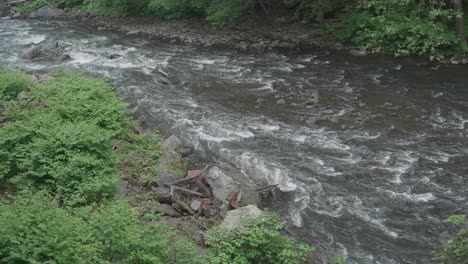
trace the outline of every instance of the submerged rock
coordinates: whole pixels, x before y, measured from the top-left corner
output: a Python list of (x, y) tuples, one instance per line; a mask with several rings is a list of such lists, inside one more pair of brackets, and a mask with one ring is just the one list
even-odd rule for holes
[(221, 226), (231, 230), (236, 229), (240, 227), (240, 223), (239, 223), (242, 217), (254, 217), (259, 216), (262, 212), (257, 206), (253, 205), (247, 205), (247, 206), (234, 210), (228, 212)]
[(33, 47), (31, 48), (25, 52), (23, 54), (22, 58), (25, 59), (31, 60), (39, 56), (42, 52), (40, 48), (38, 47)]

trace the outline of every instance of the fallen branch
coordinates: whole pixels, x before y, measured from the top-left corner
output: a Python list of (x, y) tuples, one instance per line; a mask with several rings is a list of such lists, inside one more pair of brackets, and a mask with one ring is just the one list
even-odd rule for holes
[(202, 197), (205, 197), (205, 195), (201, 193), (189, 190), (188, 189), (176, 186), (172, 186), (170, 187), (171, 189), (171, 195), (173, 192), (173, 190), (177, 190), (185, 192), (190, 194), (195, 195)]
[(196, 179), (202, 175), (209, 167), (214, 166), (214, 164), (209, 164), (211, 165), (208, 165), (198, 174), (194, 176), (174, 181), (168, 184), (169, 186), (176, 185), (182, 183), (189, 182), (195, 179)]

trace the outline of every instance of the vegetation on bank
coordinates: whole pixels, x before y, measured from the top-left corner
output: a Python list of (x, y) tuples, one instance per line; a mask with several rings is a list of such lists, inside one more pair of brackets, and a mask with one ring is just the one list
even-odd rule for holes
[[(463, 16), (463, 6), (468, 6), (468, 0), (314, 0), (160, 0), (51, 0), (63, 7), (68, 7), (100, 15), (107, 15), (128, 14), (138, 16), (149, 16), (167, 19), (194, 17), (203, 18), (212, 23), (220, 26), (231, 25), (248, 17), (262, 16), (262, 20), (273, 23), (296, 22), (308, 23), (313, 22), (321, 24), (322, 32), (326, 32), (342, 43), (349, 43), (372, 52), (382, 52), (397, 55), (427, 55), (440, 59), (462, 54), (467, 49), (465, 33), (468, 29), (465, 26), (466, 16)], [(32, 10), (46, 0), (34, 0), (24, 8)], [(331, 24), (326, 23), (333, 20)]]
[[(193, 242), (166, 225), (155, 212), (158, 205), (152, 194), (145, 198), (145, 206), (151, 208), (142, 213), (129, 205), (119, 194), (117, 186), (120, 180), (124, 179), (144, 185), (152, 185), (157, 176), (157, 158), (162, 155), (161, 138), (156, 132), (139, 133), (137, 125), (127, 116), (126, 106), (116, 95), (112, 86), (102, 79), (86, 78), (78, 74), (59, 72), (48, 83), (36, 84), (30, 76), (0, 67), (0, 221), (0, 263), (22, 263), (254, 263), (264, 259), (272, 263), (302, 263), (310, 252), (310, 248), (280, 234), (280, 226), (277, 216), (267, 214), (251, 221), (251, 225), (235, 232), (236, 239), (218, 234), (219, 227), (211, 232), (206, 243), (212, 246), (206, 255), (199, 255)], [(124, 163), (129, 154), (132, 158), (132, 166)], [(247, 259), (236, 259), (238, 255), (250, 257)], [(232, 250), (230, 255), (225, 253), (228, 248)]]

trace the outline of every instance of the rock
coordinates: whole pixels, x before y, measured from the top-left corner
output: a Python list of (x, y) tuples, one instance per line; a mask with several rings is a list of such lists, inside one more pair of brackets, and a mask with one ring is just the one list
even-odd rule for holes
[(164, 155), (159, 158), (159, 164), (158, 168), (160, 173), (166, 173), (170, 174), (176, 178), (174, 179), (179, 179), (185, 177), (186, 173), (186, 169), (185, 162), (182, 158), (181, 156), (176, 153), (170, 152), (166, 152)]
[(7, 10), (7, 1), (5, 0), (0, 0), (0, 17), (6, 16)]
[(196, 200), (192, 201), (192, 202), (190, 206), (193, 211), (197, 212), (200, 208), (202, 204), (201, 201), (197, 200)]
[(176, 153), (176, 150), (183, 147), (182, 142), (177, 136), (173, 135), (172, 135), (164, 141), (163, 146), (163, 147), (167, 152), (171, 152)]
[(164, 77), (161, 77), (158, 79), (161, 84), (169, 85), (170, 83), (169, 79), (168, 79)]
[(316, 117), (310, 117), (306, 120), (306, 124), (311, 126), (316, 124), (318, 120), (318, 118)]
[(232, 230), (240, 228), (239, 224), (239, 220), (243, 217), (255, 217), (261, 215), (262, 211), (259, 209), (254, 205), (247, 205), (247, 206), (234, 210), (227, 212), (227, 214), (221, 226), (222, 227)]
[(162, 214), (165, 215), (173, 217), (181, 217), (182, 215), (171, 206), (167, 204), (162, 204), (158, 206), (157, 211)]
[(176, 149), (176, 153), (183, 157), (183, 158), (187, 157), (192, 154), (193, 151), (192, 148), (188, 147), (179, 147)]
[(64, 54), (60, 56), (55, 62), (56, 64), (60, 64), (67, 61), (72, 60), (71, 56), (67, 54)]
[(206, 173), (205, 179), (210, 186), (212, 190), (214, 197), (220, 201), (225, 202), (229, 194), (234, 191), (238, 189), (236, 184), (231, 177), (225, 174), (222, 170), (217, 167), (213, 167)]
[(52, 77), (48, 74), (41, 74), (37, 76), (37, 82), (42, 83), (46, 82), (52, 79)]
[(352, 49), (354, 50), (350, 50), (349, 53), (350, 54), (354, 56), (362, 57), (363, 56), (367, 56), (368, 54), (368, 52), (364, 50), (358, 50)]
[(170, 190), (167, 188), (160, 188), (162, 187), (156, 189), (158, 190), (155, 191), (155, 195), (158, 201), (158, 202), (163, 203), (171, 204), (173, 202), (172, 199), (172, 195), (170, 194)]
[(122, 56), (118, 54), (112, 54), (107, 57), (112, 60), (118, 58)]
[(127, 32), (126, 35), (138, 35), (142, 33), (140, 30), (134, 30)]
[(35, 58), (41, 54), (42, 53), (40, 48), (38, 47), (32, 47), (23, 54), (22, 58), (25, 59), (31, 60)]
[(64, 12), (63, 10), (59, 9), (48, 3), (44, 3), (43, 5), (36, 9), (37, 10), (29, 14), (29, 18), (36, 18), (43, 17), (41, 18), (48, 17), (57, 17), (63, 14)]
[(17, 99), (20, 101), (24, 100), (28, 100), (30, 98), (26, 91), (24, 91), (20, 92), (17, 96)]
[(279, 99), (277, 102), (277, 104), (283, 105), (287, 103), (286, 102), (284, 99)]
[(169, 172), (165, 171), (161, 171), (158, 176), (156, 180), (157, 185), (164, 188), (169, 187), (169, 183), (170, 183), (180, 178), (174, 175)]

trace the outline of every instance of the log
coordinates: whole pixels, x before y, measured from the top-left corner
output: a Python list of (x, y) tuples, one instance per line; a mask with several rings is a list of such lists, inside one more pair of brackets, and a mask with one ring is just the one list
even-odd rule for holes
[(196, 195), (201, 197), (205, 197), (204, 194), (197, 192), (189, 190), (188, 189), (176, 186), (171, 186), (171, 195), (175, 189), (176, 190), (182, 191), (186, 193), (193, 194), (191, 195)]
[(168, 184), (169, 186), (176, 185), (182, 183), (189, 182), (196, 179), (202, 175), (208, 168), (214, 165), (215, 164), (211, 164), (209, 165), (208, 165), (197, 175), (190, 177), (189, 177), (182, 179), (171, 182)]

